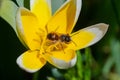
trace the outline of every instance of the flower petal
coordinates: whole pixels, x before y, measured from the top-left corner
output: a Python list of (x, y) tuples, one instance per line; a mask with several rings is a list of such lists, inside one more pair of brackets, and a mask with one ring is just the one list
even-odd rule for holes
[[(39, 30), (40, 26), (37, 19), (35, 15), (28, 10), (24, 8), (19, 8), (16, 18), (17, 26), (18, 35), (21, 36), (19, 38), (24, 39), (21, 41), (25, 41), (23, 42), (27, 44), (26, 45), (32, 50), (39, 49), (41, 44), (41, 40), (40, 35), (41, 31), (40, 28)], [(43, 33), (42, 35), (44, 35)]]
[(72, 42), (68, 45), (69, 47), (67, 48), (75, 49), (76, 50), (87, 47), (99, 41), (105, 34), (108, 28), (108, 25), (103, 23), (98, 23), (100, 24), (93, 25), (91, 26), (78, 31), (72, 34), (71, 33)]
[(74, 66), (76, 62), (77, 56), (76, 58), (76, 54), (74, 50), (66, 50), (64, 51), (57, 51), (49, 53), (45, 53), (44, 55), (46, 60), (53, 65), (61, 69), (66, 69)]
[(46, 62), (42, 56), (40, 55), (38, 51), (27, 51), (21, 55), (17, 58), (17, 64), (23, 69), (28, 72), (32, 73), (37, 71), (41, 68), (46, 64)]
[[(70, 30), (71, 30), (74, 23), (77, 19), (78, 17), (78, 12), (79, 10), (78, 7), (76, 11), (76, 7), (76, 0), (67, 0), (60, 8), (53, 16), (48, 22), (47, 27), (49, 31), (49, 32), (54, 31), (58, 32), (59, 33), (66, 33), (66, 28), (71, 28), (71, 29), (67, 31), (70, 32)], [(80, 2), (78, 0), (77, 1)], [(80, 4), (81, 6), (81, 3)]]
[(37, 17), (39, 21), (41, 28), (44, 28), (45, 30), (45, 26), (48, 21), (50, 18), (52, 13), (51, 12), (51, 0), (30, 0), (30, 4), (31, 12), (33, 12)]
[(16, 27), (15, 14), (16, 16), (17, 8), (18, 8), (16, 4), (11, 0), (0, 0), (0, 18), (2, 18), (7, 22), (9, 23), (16, 33), (17, 35)]
[[(71, 33), (77, 21), (81, 10), (82, 4), (82, 0), (73, 0), (76, 2), (74, 3), (76, 8), (75, 10), (75, 14), (72, 14), (73, 15), (72, 16), (71, 15), (71, 14), (69, 14), (70, 12), (68, 13), (71, 17), (68, 18), (70, 18), (70, 20), (73, 19), (74, 21), (72, 22), (74, 23), (68, 26), (67, 27), (67, 31), (66, 29), (67, 33)], [(75, 15), (75, 19), (74, 18)]]

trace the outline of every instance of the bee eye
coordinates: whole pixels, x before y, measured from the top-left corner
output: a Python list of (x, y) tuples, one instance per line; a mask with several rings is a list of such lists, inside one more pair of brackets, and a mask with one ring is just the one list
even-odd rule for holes
[(70, 36), (66, 36), (65, 40), (66, 42), (70, 42), (71, 40)]
[(64, 42), (70, 42), (71, 40), (70, 36), (68, 35), (61, 35), (60, 38), (61, 41)]
[(60, 38), (61, 41), (64, 42), (66, 37), (66, 35), (61, 35)]

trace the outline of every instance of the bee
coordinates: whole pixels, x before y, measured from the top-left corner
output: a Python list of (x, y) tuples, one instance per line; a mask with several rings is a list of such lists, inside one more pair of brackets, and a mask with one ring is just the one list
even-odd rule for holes
[(61, 41), (62, 42), (67, 43), (71, 41), (71, 36), (70, 38), (69, 34), (65, 34), (57, 33), (55, 32), (57, 31), (59, 27), (56, 28), (54, 32), (52, 32), (48, 33), (48, 29), (46, 25), (45, 29), (46, 28), (47, 35), (47, 39), (51, 40), (53, 42)]
[[(59, 33), (56, 32), (59, 27), (58, 27), (54, 30), (56, 31), (48, 32), (48, 29), (46, 25), (46, 30), (47, 34), (46, 37), (47, 41), (46, 39), (46, 44), (45, 44), (47, 48), (44, 48), (47, 50), (52, 49), (52, 51), (57, 50), (63, 50), (64, 54), (65, 53), (64, 49), (68, 47), (67, 46), (66, 44), (68, 44), (72, 42), (74, 43), (72, 40), (70, 35), (66, 33), (67, 34)], [(51, 49), (51, 47), (52, 47), (52, 48)]]
[(55, 32), (57, 31), (59, 27), (57, 27), (54, 31), (50, 32), (48, 32), (48, 29), (46, 25), (45, 27), (46, 31), (44, 31), (41, 29), (39, 29), (40, 31), (45, 32), (47, 33), (46, 38), (47, 39), (45, 44), (46, 46), (50, 46), (57, 43), (61, 45), (62, 46), (63, 46), (70, 43), (71, 42), (72, 42), (76, 45), (73, 40), (72, 40), (70, 35), (67, 33), (66, 34), (60, 33)]
[[(62, 49), (65, 54), (64, 48), (65, 49), (66, 48), (66, 44), (69, 44), (72, 40), (71, 41), (71, 36), (68, 34), (61, 34), (54, 32), (49, 33), (47, 35), (47, 39), (51, 41), (50, 42), (51, 45), (54, 44), (57, 46), (57, 49)], [(55, 48), (54, 46), (54, 50), (57, 50)], [(58, 44), (57, 45), (57, 43), (58, 43)]]
[(70, 38), (69, 34), (62, 34), (58, 35), (58, 34), (54, 32), (50, 32), (52, 33), (47, 34), (47, 39), (48, 39), (55, 43), (58, 41), (63, 42), (67, 44), (70, 42), (71, 42), (71, 36)]
[(67, 44), (70, 42), (71, 42), (71, 38), (69, 34), (65, 34), (57, 33), (55, 32), (57, 31), (59, 27), (56, 28), (54, 32), (52, 32), (48, 33), (48, 29), (46, 25), (45, 29), (46, 28), (47, 35), (47, 39), (51, 40), (53, 43), (59, 42), (57, 41), (63, 42)]

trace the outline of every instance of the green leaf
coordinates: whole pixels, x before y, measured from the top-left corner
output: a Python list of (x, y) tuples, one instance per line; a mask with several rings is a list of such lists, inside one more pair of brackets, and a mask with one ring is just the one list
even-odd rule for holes
[(114, 63), (114, 61), (112, 57), (109, 57), (106, 62), (103, 68), (103, 74), (106, 76), (109, 74), (112, 67)]
[(0, 0), (0, 17), (1, 17), (8, 22), (15, 31), (16, 31), (16, 23), (15, 18), (17, 10), (18, 7), (17, 7), (15, 3), (10, 0)]
[(120, 80), (120, 75), (115, 73), (110, 73), (109, 76), (110, 76), (108, 80)]
[(83, 80), (81, 79), (83, 79), (83, 67), (82, 60), (82, 56), (80, 52), (81, 51), (77, 51), (77, 62), (76, 66), (78, 71), (77, 72), (79, 79)]
[(112, 39), (111, 42), (111, 51), (113, 58), (115, 62), (115, 65), (116, 71), (120, 76), (120, 42), (118, 40), (114, 39)]
[(56, 80), (52, 77), (47, 77), (47, 80)]
[(33, 74), (33, 80), (38, 80), (39, 72), (39, 71)]
[(91, 67), (92, 59), (91, 52), (90, 48), (86, 48), (85, 51), (86, 60), (85, 71), (84, 70), (85, 76), (85, 80), (91, 80)]
[(51, 70), (54, 77), (59, 78), (57, 77), (62, 77), (62, 74), (57, 70), (59, 69), (53, 68)]
[(20, 7), (23, 7), (24, 5), (24, 0), (16, 0), (16, 1)]

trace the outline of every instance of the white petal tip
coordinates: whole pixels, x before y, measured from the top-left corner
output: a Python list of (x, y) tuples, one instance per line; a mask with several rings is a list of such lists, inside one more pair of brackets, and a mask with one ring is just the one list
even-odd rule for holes
[(65, 62), (65, 61), (54, 58), (52, 58), (52, 60), (55, 66), (60, 69), (67, 69), (73, 67), (76, 63), (77, 59), (76, 55), (73, 59), (68, 62)]
[(92, 42), (88, 45), (86, 46), (90, 46), (102, 39), (106, 32), (107, 32), (109, 25), (104, 23), (98, 23), (100, 24), (96, 24), (86, 28), (84, 29), (90, 32), (95, 34), (97, 36), (92, 40), (94, 41), (90, 41)]
[(22, 55), (18, 57), (16, 61), (16, 62), (20, 68), (26, 71), (26, 72), (33, 73), (37, 72), (39, 69), (35, 70), (31, 69), (33, 70), (26, 68), (25, 67), (23, 64), (22, 59)]

